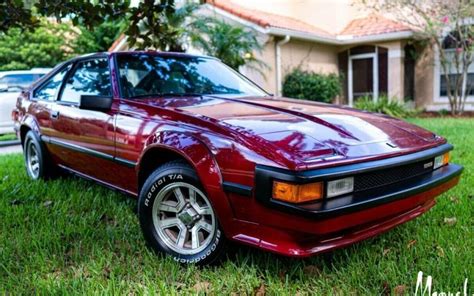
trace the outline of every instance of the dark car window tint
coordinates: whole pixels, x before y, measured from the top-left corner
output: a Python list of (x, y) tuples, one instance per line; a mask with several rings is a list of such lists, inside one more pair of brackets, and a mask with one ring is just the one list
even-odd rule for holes
[(262, 96), (266, 94), (253, 84), (217, 60), (200, 57), (192, 57), (160, 56), (140, 54), (133, 55), (118, 55), (118, 64), (122, 93), (124, 97), (135, 97), (164, 94), (168, 95), (173, 94), (179, 95), (192, 94), (221, 94), (253, 96)]
[(111, 94), (110, 74), (107, 59), (96, 59), (94, 60), (89, 60), (77, 63), (77, 66), (65, 85), (64, 89), (61, 96), (61, 101), (75, 103), (79, 103), (80, 97), (82, 95), (91, 95), (110, 96)]
[(40, 78), (43, 74), (8, 74), (0, 78), (0, 84), (4, 84), (10, 86), (17, 86), (26, 87), (30, 85), (35, 81)]
[(43, 100), (47, 100), (51, 101), (54, 100), (63, 80), (65, 75), (69, 70), (71, 67), (71, 65), (67, 66), (44, 83), (43, 86), (36, 90), (35, 90), (34, 94), (34, 98), (36, 99)]

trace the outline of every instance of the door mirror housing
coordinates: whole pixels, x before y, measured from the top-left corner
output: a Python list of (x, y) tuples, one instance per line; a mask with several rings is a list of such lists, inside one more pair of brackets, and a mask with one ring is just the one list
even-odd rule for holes
[(113, 100), (112, 96), (108, 96), (88, 95), (81, 95), (80, 97), (79, 108), (82, 109), (86, 110), (103, 111), (107, 111), (111, 109), (112, 104)]

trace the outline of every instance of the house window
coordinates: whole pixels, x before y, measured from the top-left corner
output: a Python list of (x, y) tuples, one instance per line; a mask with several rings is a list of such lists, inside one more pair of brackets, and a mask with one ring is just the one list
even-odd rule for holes
[[(466, 89), (467, 95), (472, 96), (474, 96), (474, 71), (471, 72), (473, 73), (468, 73), (467, 78)], [(441, 74), (440, 81), (440, 96), (448, 96), (447, 85), (447, 83), (446, 78), (444, 74)], [(451, 83), (455, 83), (453, 82), (456, 81), (456, 76), (460, 74), (449, 74), (450, 79)], [(460, 94), (462, 90), (462, 86), (460, 86), (458, 92)]]
[[(446, 75), (448, 73), (449, 81), (453, 85), (457, 82), (459, 76), (462, 75), (462, 65), (457, 66), (456, 59), (456, 55), (457, 47), (461, 47), (461, 41), (459, 41), (458, 34), (455, 32), (451, 32), (443, 41), (442, 45), (444, 49), (447, 65), (447, 73), (445, 71), (444, 67), (440, 67), (440, 96), (444, 97), (448, 96), (448, 89)], [(474, 63), (471, 63), (468, 68), (465, 85), (458, 85), (458, 93), (461, 93), (465, 87), (466, 94), (470, 96), (474, 96)], [(454, 86), (450, 87), (454, 91)]]

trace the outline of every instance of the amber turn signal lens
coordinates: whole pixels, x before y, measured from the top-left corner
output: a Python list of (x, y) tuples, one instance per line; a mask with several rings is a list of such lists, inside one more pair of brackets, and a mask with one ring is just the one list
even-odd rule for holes
[(448, 152), (444, 154), (443, 157), (443, 165), (447, 165), (449, 163), (450, 159), (450, 153)]
[(450, 155), (448, 151), (447, 153), (444, 154), (436, 157), (434, 160), (434, 164), (433, 169), (437, 169), (448, 164), (450, 159)]
[(298, 203), (322, 199), (323, 195), (323, 186), (322, 182), (312, 183), (299, 185), (278, 181), (273, 181), (273, 198), (275, 199), (284, 201), (292, 203)]

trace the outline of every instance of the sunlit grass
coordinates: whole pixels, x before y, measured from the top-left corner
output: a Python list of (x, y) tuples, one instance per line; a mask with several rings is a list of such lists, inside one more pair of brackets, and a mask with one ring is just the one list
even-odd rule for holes
[(13, 134), (8, 134), (0, 135), (0, 142), (3, 141), (10, 141), (15, 140), (17, 139), (16, 135), (12, 133)]

